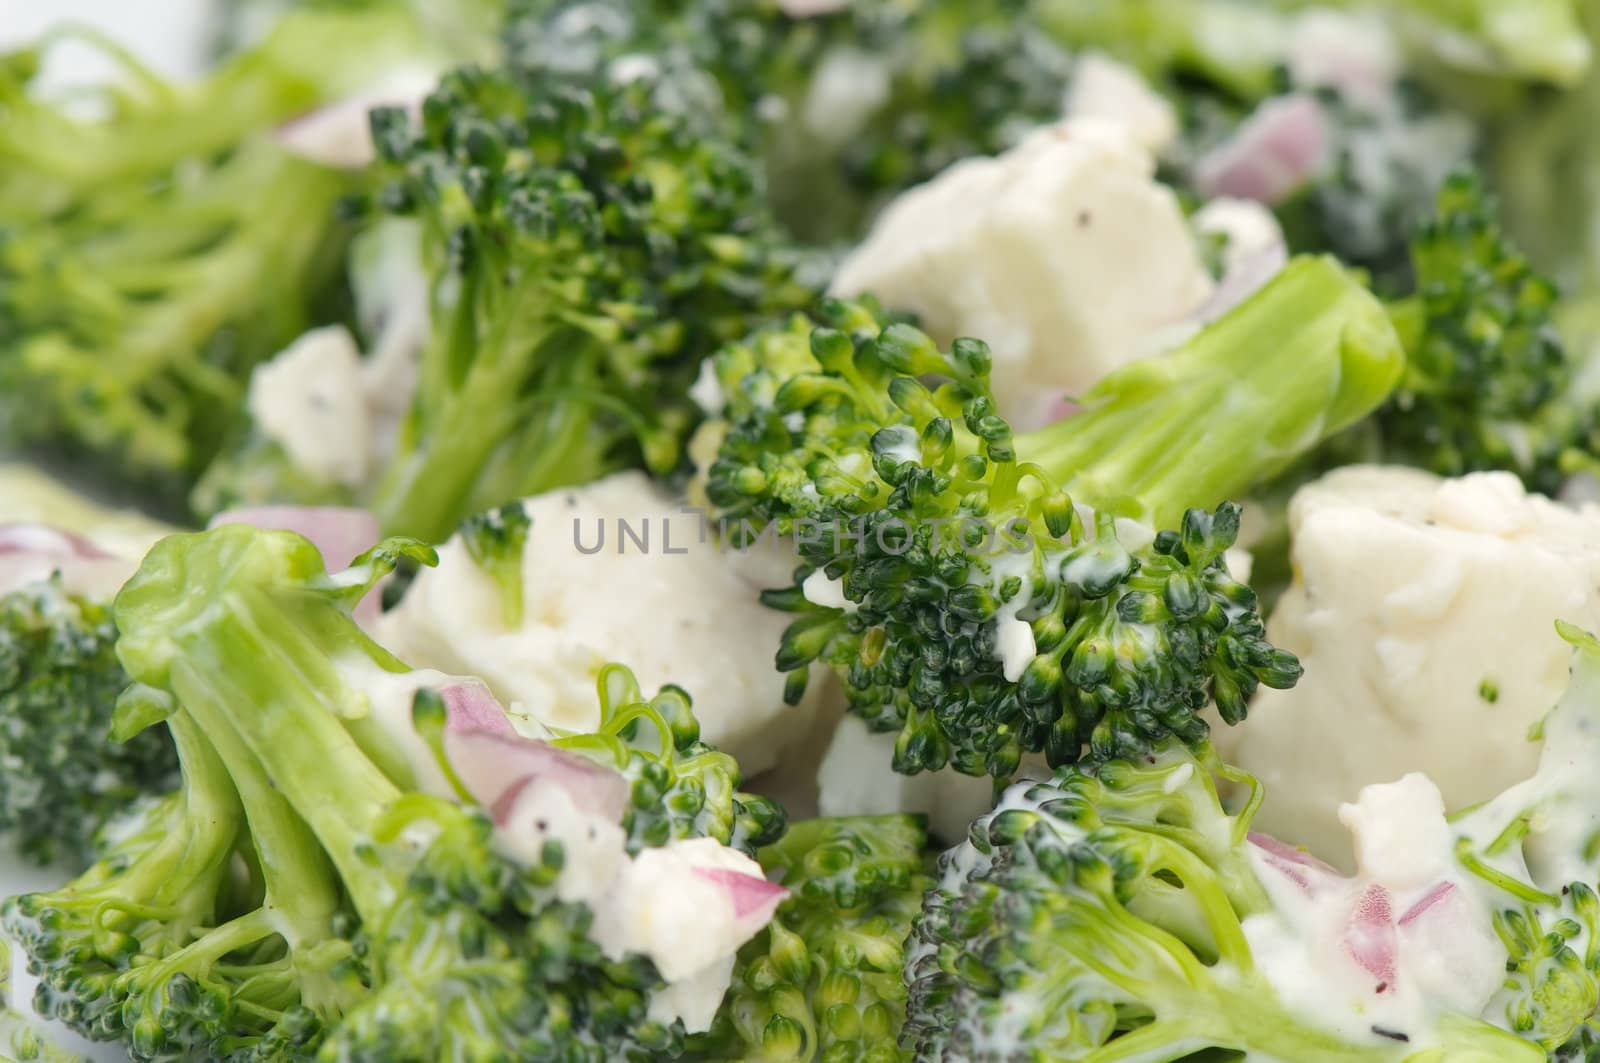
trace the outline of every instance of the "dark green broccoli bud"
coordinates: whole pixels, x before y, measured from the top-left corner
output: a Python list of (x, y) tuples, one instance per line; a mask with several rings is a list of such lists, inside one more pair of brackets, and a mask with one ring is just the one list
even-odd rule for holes
[(494, 581), (501, 600), (503, 622), (509, 630), (521, 626), (523, 612), (523, 557), (532, 521), (521, 502), (513, 502), (468, 519), (460, 528), (459, 534), (472, 561)]
[[(827, 662), (846, 682), (852, 709), (878, 730), (899, 732), (895, 769), (909, 773), (952, 765), (969, 774), (1011, 775), (1025, 751), (1044, 751), (1052, 763), (1130, 755), (1172, 733), (1197, 742), (1207, 733), (1198, 711), (1214, 700), (1226, 721), (1238, 721), (1257, 685), (1291, 686), (1299, 663), (1267, 643), (1252, 591), (1230, 575), (1223, 556), (1237, 537), (1240, 510), (1227, 502), (1325, 437), (1369, 413), (1388, 393), (1401, 370), (1401, 352), (1381, 305), (1334, 262), (1307, 258), (1292, 265), (1263, 291), (1169, 356), (1132, 363), (1084, 398), (1085, 411), (1029, 436), (1015, 438), (988, 394), (989, 351), (979, 340), (959, 339), (948, 353), (908, 325), (881, 328), (870, 307), (832, 304), (821, 329), (802, 319), (722, 351), (714, 363), (727, 403), (723, 418), (706, 425), (707, 497), (736, 540), (770, 528), (793, 537), (804, 565), (791, 589), (767, 594), (768, 604), (797, 613), (777, 657), (797, 697), (811, 662)], [(807, 590), (815, 580), (837, 580), (847, 608), (816, 604)], [(1117, 517), (1132, 517), (1165, 531), (1117, 525)], [(1092, 521), (1073, 502), (1095, 507)]]
[(810, 820), (794, 825), (781, 841), (760, 853), (761, 864), (792, 893), (764, 932), (741, 950), (732, 987), (712, 1031), (689, 1045), (697, 1059), (794, 1063), (822, 1060), (855, 1063), (896, 1063), (913, 1058), (897, 1044), (905, 1012), (904, 947), (924, 892), (932, 884), (925, 872), (926, 826), (916, 816), (884, 816)]
[(398, 58), (427, 53), (412, 15), (390, 12), (300, 13), (284, 20), (270, 36), (193, 87), (170, 86), (116, 50), (134, 88), (107, 90), (103, 115), (89, 118), (32, 92), (30, 83), (55, 39), (0, 60), (0, 389), (0, 419), (11, 442), (75, 455), (177, 507), (242, 407), (249, 370), (331, 309), (339, 251), (347, 234), (334, 215), (339, 198), (357, 187), (353, 179), (289, 155), (265, 138), (272, 125), (362, 88)]
[[(1587, 465), (1600, 439), (1600, 417), (1577, 398), (1572, 387), (1578, 362), (1564, 345), (1552, 319), (1558, 293), (1552, 282), (1537, 273), (1502, 231), (1495, 202), (1477, 175), (1466, 171), (1448, 180), (1438, 194), (1436, 215), (1419, 227), (1411, 245), (1417, 291), (1390, 308), (1407, 350), (1407, 371), (1394, 396), (1375, 416), (1364, 445), (1375, 446), (1383, 459), (1419, 465), (1445, 476), (1498, 468), (1514, 472), (1532, 489), (1553, 495), (1572, 472)], [(1363, 445), (1359, 432), (1352, 443)]]
[(468, 68), (447, 76), (425, 104), (420, 126), (398, 108), (374, 112), (373, 123), (386, 187), (375, 203), (422, 222), (425, 257), (435, 274), (434, 330), (424, 355), (414, 405), (368, 501), (385, 528), (438, 541), (470, 514), (640, 462), (662, 473), (676, 466), (694, 411), (687, 394), (701, 359), (719, 344), (813, 300), (814, 291), (792, 279), (793, 258), (768, 215), (763, 185), (752, 163), (725, 141), (691, 134), (685, 122), (652, 106), (642, 87), (572, 88), (517, 71)]
[(552, 744), (608, 763), (629, 780), (632, 795), (622, 821), (632, 849), (659, 846), (675, 838), (709, 837), (753, 855), (757, 849), (782, 835), (787, 821), (783, 808), (769, 799), (738, 791), (741, 774), (735, 759), (702, 742), (688, 693), (672, 685), (647, 700), (629, 668), (609, 664), (598, 676), (600, 722), (594, 733), (557, 738)]
[(142, 795), (165, 793), (177, 782), (177, 755), (165, 730), (157, 727), (122, 744), (111, 742), (111, 723), (116, 700), (128, 681), (114, 653), (116, 634), (109, 606), (67, 593), (59, 576), (0, 597), (0, 830), (27, 860), (40, 864), (62, 863), (84, 867), (93, 859), (95, 837), (105, 823)]
[[(1442, 1015), (1424, 1039), (1379, 1029), (1344, 1035), (1311, 1022), (1280, 998), (1267, 970), (1257, 966), (1243, 923), (1272, 907), (1247, 855), (1249, 823), (1261, 796), (1253, 778), (1223, 766), (1207, 745), (1192, 750), (1169, 740), (1138, 761), (1106, 763), (1094, 775), (1078, 766), (1063, 768), (1050, 782), (1018, 784), (970, 831), (967, 842), (940, 858), (940, 882), (928, 894), (908, 948), (909, 1003), (906, 1043), (921, 1061), (1000, 1059), (1016, 1061), (1137, 1059), (1165, 1063), (1214, 1052), (1315, 1063), (1347, 1061), (1541, 1060), (1542, 1051), (1487, 1022), (1460, 1014)], [(1249, 788), (1251, 796), (1241, 812), (1230, 816), (1217, 797), (1218, 777)]]

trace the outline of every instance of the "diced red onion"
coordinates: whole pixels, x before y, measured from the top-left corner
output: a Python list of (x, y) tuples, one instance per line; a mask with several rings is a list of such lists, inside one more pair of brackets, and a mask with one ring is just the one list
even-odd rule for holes
[(1265, 101), (1228, 142), (1200, 161), (1196, 176), (1197, 189), (1207, 198), (1226, 196), (1251, 199), (1271, 205), (1279, 204), (1300, 189), (1327, 164), (1331, 139), (1327, 117), (1320, 104), (1310, 95), (1296, 94)]
[(1378, 993), (1391, 987), (1397, 975), (1397, 936), (1393, 915), (1392, 899), (1388, 890), (1381, 885), (1371, 884), (1363, 892), (1358, 900), (1346, 929), (1343, 943), (1347, 952), (1360, 966), (1378, 980)]
[(613, 822), (620, 822), (629, 797), (629, 786), (623, 776), (580, 755), (515, 733), (496, 730), (446, 730), (445, 747), (451, 764), (473, 798), (503, 822), (501, 814), (510, 814), (521, 791), (535, 780), (547, 780), (561, 786), (579, 811)]
[(694, 873), (702, 878), (720, 885), (727, 890), (733, 905), (736, 920), (743, 926), (762, 926), (769, 922), (778, 906), (789, 894), (785, 888), (758, 875), (746, 874), (733, 869), (720, 867), (696, 867)]
[(1398, 921), (1398, 925), (1405, 926), (1424, 915), (1451, 896), (1456, 887), (1452, 882), (1442, 882), (1434, 887), (1407, 910)]
[(445, 705), (447, 713), (447, 730), (454, 732), (484, 732), (512, 736), (517, 733), (503, 707), (484, 682), (476, 679), (464, 679), (437, 690)]
[(1315, 892), (1319, 880), (1338, 877), (1338, 872), (1332, 867), (1304, 850), (1299, 849), (1262, 832), (1249, 832), (1248, 841), (1263, 852), (1268, 863), (1276, 870), (1308, 892)]
[[(381, 533), (376, 518), (366, 510), (350, 507), (313, 507), (281, 505), (238, 508), (218, 514), (210, 521), (209, 528), (232, 524), (242, 524), (264, 529), (289, 531), (302, 535), (316, 546), (330, 572), (343, 570), (356, 558), (378, 542)], [(376, 620), (381, 612), (381, 592), (374, 587), (357, 607), (354, 614), (357, 621), (364, 627)]]
[(0, 555), (35, 554), (79, 560), (107, 560), (115, 556), (99, 547), (90, 540), (71, 532), (44, 525), (27, 523), (0, 524)]

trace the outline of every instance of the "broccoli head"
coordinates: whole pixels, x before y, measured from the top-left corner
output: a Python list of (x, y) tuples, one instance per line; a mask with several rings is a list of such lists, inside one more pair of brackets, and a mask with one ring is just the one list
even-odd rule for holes
[(34, 93), (31, 83), (54, 39), (0, 59), (0, 408), (0, 430), (11, 442), (74, 455), (178, 508), (242, 405), (248, 372), (337, 303), (336, 263), (347, 232), (334, 215), (339, 198), (359, 187), (359, 180), (289, 155), (266, 136), (273, 125), (369, 85), (395, 61), (429, 51), (412, 17), (397, 8), (380, 12), (302, 12), (287, 17), (269, 36), (191, 88), (167, 84), (112, 45), (101, 44), (127, 71), (125, 87), (107, 89), (94, 118)]
[(769, 799), (737, 791), (741, 778), (737, 761), (703, 742), (687, 691), (669, 685), (647, 700), (630, 670), (620, 664), (603, 667), (598, 678), (600, 721), (595, 732), (555, 738), (552, 745), (582, 754), (612, 767), (630, 782), (631, 796), (623, 821), (631, 849), (662, 845), (674, 838), (709, 837), (753, 854), (755, 850), (782, 835), (787, 822), (783, 808)]
[(168, 792), (177, 780), (177, 756), (164, 728), (153, 728), (121, 744), (110, 740), (114, 706), (128, 679), (115, 655), (116, 631), (109, 605), (67, 593), (59, 576), (0, 597), (0, 830), (24, 858), (40, 864), (60, 863), (84, 867), (91, 862), (99, 830), (140, 796)]
[[(183, 768), (183, 787), (111, 832), (99, 863), (66, 887), (8, 901), (3, 918), (41, 980), (37, 1010), (97, 1040), (120, 1040), (137, 1060), (415, 1060), (503, 1058), (597, 1061), (670, 1058), (681, 1050), (686, 1024), (663, 991), (699, 970), (662, 972), (672, 959), (648, 937), (620, 937), (662, 872), (701, 857), (710, 862), (685, 880), (726, 892), (727, 957), (761, 925), (783, 891), (740, 867), (758, 865), (697, 830), (763, 842), (782, 821), (733, 795), (738, 770), (698, 744), (686, 700), (645, 703), (626, 673), (608, 673), (615, 694), (600, 745), (623, 770), (515, 733), (497, 704), (450, 709), (464, 682), (410, 670), (362, 632), (351, 610), (403, 558), (431, 564), (434, 552), (410, 540), (387, 540), (333, 576), (305, 538), (234, 525), (161, 541), (117, 598), (118, 656), (134, 682), (117, 703), (116, 734), (124, 738), (161, 719), (172, 732)], [(656, 725), (672, 748), (658, 754), (642, 732)], [(629, 829), (642, 838), (637, 855), (627, 847)]]
[[(1018, 784), (972, 829), (966, 842), (940, 859), (940, 881), (928, 895), (908, 948), (909, 1009), (906, 1042), (921, 1060), (1183, 1060), (1209, 1051), (1312, 1063), (1340, 1061), (1540, 1060), (1539, 1049), (1473, 1016), (1446, 1013), (1427, 1031), (1391, 1031), (1375, 1023), (1357, 1036), (1314, 1020), (1283, 999), (1272, 973), (1252, 951), (1251, 920), (1273, 911), (1273, 899), (1257, 877), (1252, 852), (1264, 844), (1247, 833), (1261, 795), (1253, 779), (1226, 766), (1205, 746), (1192, 750), (1169, 740), (1143, 759), (1061, 769), (1049, 782)], [(1226, 812), (1216, 791), (1219, 778), (1247, 788), (1250, 796), (1238, 814)]]
[(1537, 272), (1503, 232), (1495, 202), (1476, 173), (1462, 172), (1448, 180), (1438, 193), (1436, 214), (1419, 226), (1411, 244), (1416, 293), (1390, 307), (1407, 352), (1407, 370), (1399, 388), (1366, 429), (1383, 459), (1419, 465), (1447, 477), (1483, 470), (1512, 470), (1532, 489), (1554, 495), (1571, 472), (1586, 466), (1600, 439), (1600, 421), (1573, 389), (1579, 361), (1566, 348), (1553, 320), (1558, 294), (1555, 285)]
[(916, 816), (888, 815), (810, 820), (794, 825), (781, 841), (760, 852), (761, 865), (792, 892), (765, 931), (741, 950), (732, 987), (711, 1033), (690, 1045), (698, 1058), (790, 1063), (826, 1060), (844, 1063), (899, 1063), (912, 1057), (897, 1043), (905, 1014), (904, 946), (924, 893), (932, 883), (925, 873), (926, 826)]
[(574, 79), (621, 76), (644, 80), (662, 106), (690, 112), (698, 123), (734, 134), (764, 158), (774, 201), (785, 223), (810, 241), (851, 237), (889, 195), (930, 178), (962, 157), (999, 152), (1015, 144), (1031, 127), (1060, 118), (1072, 67), (1069, 52), (1042, 30), (1027, 0), (921, 0), (915, 3), (856, 3), (797, 17), (776, 0), (715, 0), (709, 3), (576, 3), (571, 0), (523, 0), (508, 24), (507, 49), (518, 61)]
[[(687, 393), (703, 355), (771, 317), (810, 303), (816, 293), (792, 277), (796, 259), (770, 219), (759, 174), (741, 152), (723, 140), (693, 135), (684, 121), (655, 107), (638, 85), (577, 87), (516, 68), (466, 68), (446, 76), (424, 104), (420, 124), (399, 107), (372, 113), (382, 187), (368, 205), (418, 220), (434, 291), (433, 322), (409, 412), (365, 499), (386, 529), (438, 541), (473, 513), (635, 464), (670, 472), (694, 415)], [(260, 478), (247, 461), (236, 474), (259, 496)], [(297, 483), (288, 477), (267, 493), (294, 499)], [(228, 492), (211, 483), (208, 496), (224, 499)]]
[(969, 774), (1010, 775), (1026, 751), (1043, 751), (1053, 763), (1130, 754), (1171, 733), (1196, 742), (1207, 732), (1198, 710), (1214, 699), (1226, 720), (1238, 720), (1258, 684), (1291, 685), (1300, 673), (1295, 659), (1267, 644), (1252, 591), (1229, 574), (1224, 556), (1237, 537), (1240, 510), (1228, 500), (1378, 405), (1402, 369), (1399, 345), (1379, 303), (1334, 262), (1308, 258), (1292, 265), (1262, 292), (1175, 352), (1120, 369), (1084, 398), (1085, 410), (1031, 435), (1015, 438), (988, 395), (989, 351), (981, 341), (962, 338), (946, 353), (909, 325), (882, 326), (869, 305), (831, 304), (821, 328), (803, 319), (724, 349), (713, 363), (727, 403), (694, 448), (709, 454), (705, 495), (736, 541), (773, 531), (793, 536), (804, 565), (791, 589), (768, 594), (768, 604), (797, 613), (777, 657), (797, 697), (811, 662), (826, 661), (845, 680), (853, 710), (878, 730), (900, 732), (894, 766), (907, 774), (951, 764)]

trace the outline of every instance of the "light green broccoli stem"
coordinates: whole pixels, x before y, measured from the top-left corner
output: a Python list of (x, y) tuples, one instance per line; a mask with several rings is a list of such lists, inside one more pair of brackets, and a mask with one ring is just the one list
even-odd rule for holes
[(1037, 5), (1039, 22), (1058, 40), (1074, 48), (1103, 50), (1139, 68), (1146, 76), (1160, 81), (1184, 72), (1200, 76), (1244, 99), (1251, 100), (1271, 95), (1275, 86), (1275, 73), (1286, 55), (1289, 27), (1284, 17), (1262, 5), (1235, 0), (1045, 0)]
[[(298, 535), (233, 526), (204, 533), (171, 537), (157, 544), (117, 598), (118, 651), (131, 677), (171, 698), (175, 736), (192, 729), (219, 737), (252, 800), (248, 810), (260, 819), (262, 874), (320, 911), (324, 876), (286, 877), (291, 862), (313, 872), (319, 867), (309, 839), (288, 813), (289, 808), (309, 825), (364, 919), (378, 915), (401, 884), (403, 873), (371, 859), (372, 829), (402, 793), (345, 723), (371, 717), (370, 701), (348, 678), (352, 667), (403, 669), (361, 632), (348, 611), (363, 589), (351, 577), (374, 579), (394, 563), (379, 547), (346, 575), (329, 578), (314, 546)], [(208, 588), (203, 601), (192, 594), (196, 585)]]
[[(138, 89), (114, 96), (117, 112), (113, 122), (74, 122), (49, 105), (28, 103), (7, 110), (7, 121), (0, 125), (0, 159), (26, 159), (30, 184), (48, 177), (41, 203), (57, 202), (63, 186), (84, 197), (119, 181), (160, 175), (183, 159), (210, 157), (235, 145), (245, 136), (360, 89), (395, 62), (424, 54), (430, 49), (412, 15), (400, 8), (353, 13), (296, 11), (283, 19), (259, 46), (240, 54), (202, 84), (188, 89), (168, 85), (119, 46), (92, 32), (74, 28), (45, 38), (28, 56), (35, 61), (61, 38), (84, 38), (123, 68)], [(0, 181), (8, 199), (20, 177), (14, 172)]]
[[(338, 871), (362, 919), (377, 919), (398, 892), (405, 876), (369, 859), (373, 826), (402, 794), (368, 757), (318, 694), (315, 674), (324, 663), (298, 643), (304, 638), (291, 617), (283, 615), (264, 599), (250, 608), (218, 617), (172, 666), (171, 687), (189, 713), (210, 731), (233, 726), (275, 788), (309, 826)], [(274, 841), (292, 853), (303, 840), (280, 835)], [(236, 610), (240, 599), (267, 595), (237, 590), (231, 597)]]
[[(464, 279), (457, 309), (438, 327), (424, 356), (417, 407), (404, 427), (396, 452), (370, 503), (386, 533), (405, 534), (436, 542), (447, 537), (463, 514), (590, 478), (603, 472), (581, 444), (593, 422), (580, 404), (558, 403), (554, 410), (526, 401), (531, 381), (539, 378), (541, 389), (562, 389), (559, 371), (583, 362), (591, 350), (591, 340), (576, 329), (547, 327), (539, 310), (543, 294), (538, 277), (505, 292), (495, 291), (487, 267)], [(488, 498), (482, 480), (488, 473), (499, 495)], [(503, 461), (496, 456), (509, 443), (510, 455)]]
[(1107, 377), (1083, 399), (1086, 410), (1015, 441), (1020, 460), (1034, 462), (1062, 483), (1075, 500), (1159, 527), (1176, 527), (1187, 510), (1237, 499), (1330, 436), (1367, 416), (1389, 396), (1405, 369), (1405, 354), (1382, 303), (1331, 257), (1297, 258), (1263, 289), (1172, 354), (1135, 361)]
[(1158, 1016), (1082, 1057), (1085, 1063), (1126, 1063), (1181, 1060), (1193, 1053), (1219, 1048), (1243, 1052), (1253, 1059), (1293, 1060), (1297, 1063), (1354, 1063), (1388, 1057), (1414, 1063), (1424, 1060), (1502, 1060), (1506, 1063), (1533, 1063), (1545, 1057), (1536, 1047), (1488, 1024), (1468, 1019), (1441, 1025), (1441, 1047), (1405, 1052), (1397, 1042), (1395, 1054), (1375, 1053), (1372, 1044), (1352, 1044), (1339, 1035), (1313, 1025), (1280, 1000), (1270, 980), (1256, 969), (1241, 919), (1272, 908), (1264, 893), (1257, 908), (1230, 898), (1205, 862), (1178, 843), (1151, 837), (1157, 853), (1151, 865), (1176, 874), (1204, 916), (1208, 932), (1220, 946), (1216, 963), (1201, 962), (1185, 941), (1118, 904), (1090, 904), (1066, 898), (1054, 907), (1052, 926), (1070, 937), (1074, 958), (1136, 1009)]

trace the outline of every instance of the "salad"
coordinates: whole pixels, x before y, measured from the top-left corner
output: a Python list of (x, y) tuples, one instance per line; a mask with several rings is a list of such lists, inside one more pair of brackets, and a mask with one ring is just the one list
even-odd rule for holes
[(119, 6), (120, 31), (38, 17), (0, 55), (0, 1061), (1002, 1063), (1505, 1063), (1600, 1060), (1600, 141), (1600, 1), (1460, 0), (233, 0), (162, 23)]

